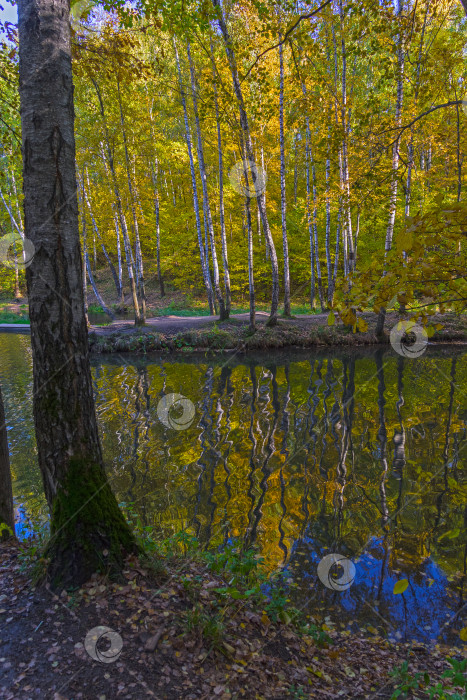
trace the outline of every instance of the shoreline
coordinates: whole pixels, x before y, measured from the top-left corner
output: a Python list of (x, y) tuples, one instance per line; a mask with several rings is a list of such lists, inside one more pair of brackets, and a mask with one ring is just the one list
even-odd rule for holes
[[(376, 315), (370, 312), (362, 315), (368, 325), (368, 331), (354, 333), (337, 319), (333, 326), (327, 325), (327, 314), (305, 315), (290, 319), (279, 318), (277, 325), (269, 329), (266, 324), (269, 315), (259, 311), (256, 316), (257, 326), (255, 333), (251, 333), (248, 327), (249, 319), (248, 314), (238, 314), (221, 323), (216, 317), (193, 317), (165, 316), (148, 319), (146, 326), (138, 327), (131, 322), (116, 321), (104, 326), (89, 326), (89, 346), (91, 354), (131, 353), (144, 355), (148, 353), (176, 354), (199, 353), (237, 353), (243, 355), (256, 351), (286, 349), (290, 350), (359, 348), (389, 345), (389, 330), (401, 319), (398, 313), (387, 315), (385, 342), (375, 336), (374, 330)], [(429, 347), (436, 345), (467, 345), (467, 315), (437, 314), (430, 319), (430, 323), (444, 326), (439, 330), (435, 330), (428, 343)], [(0, 332), (30, 334), (30, 326), (26, 324), (0, 324)]]

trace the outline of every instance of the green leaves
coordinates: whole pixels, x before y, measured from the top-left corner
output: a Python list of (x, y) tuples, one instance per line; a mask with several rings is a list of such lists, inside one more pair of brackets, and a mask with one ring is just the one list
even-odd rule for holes
[(409, 583), (407, 579), (401, 579), (395, 583), (393, 590), (393, 594), (397, 595), (400, 594), (404, 593), (404, 592), (408, 587)]
[(452, 530), (450, 530), (442, 535), (438, 538), (438, 542), (439, 542), (446, 538), (450, 539), (454, 539), (458, 537), (460, 534), (460, 528), (456, 528)]

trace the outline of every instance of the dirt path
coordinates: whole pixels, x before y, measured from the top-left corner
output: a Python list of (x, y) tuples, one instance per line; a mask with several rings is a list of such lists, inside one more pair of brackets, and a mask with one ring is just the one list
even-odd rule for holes
[[(219, 317), (214, 315), (210, 316), (197, 316), (181, 317), (176, 315), (156, 317), (147, 319), (146, 326), (140, 329), (142, 332), (146, 331), (170, 334), (192, 329), (197, 329), (210, 326), (219, 321)], [(106, 335), (118, 331), (123, 333), (127, 331), (132, 332), (135, 327), (133, 321), (123, 320), (117, 320), (105, 326), (91, 326), (91, 330), (101, 335)], [(301, 315), (293, 319), (280, 319), (281, 323), (293, 326), (305, 326), (319, 325), (325, 323), (327, 319), (327, 314), (316, 314), (314, 315)], [(249, 325), (249, 313), (233, 314), (224, 324)], [(265, 325), (270, 315), (265, 312), (257, 312), (255, 317), (258, 325)]]

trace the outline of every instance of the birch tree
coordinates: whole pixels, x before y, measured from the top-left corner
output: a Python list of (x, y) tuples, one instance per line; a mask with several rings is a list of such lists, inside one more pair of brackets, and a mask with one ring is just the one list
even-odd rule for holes
[[(394, 139), (392, 151), (391, 179), (389, 205), (389, 211), (385, 242), (385, 256), (391, 250), (393, 238), (397, 204), (398, 180), (398, 173), (400, 154), (400, 132)], [(397, 11), (396, 16), (398, 25), (397, 44), (397, 59), (396, 92), (395, 125), (397, 130), (401, 125), (403, 93), (404, 67), (404, 59), (405, 61), (403, 42), (402, 15), (404, 7), (404, 0), (397, 0)], [(386, 308), (382, 306), (379, 312), (375, 332), (379, 338), (383, 335), (386, 312)]]
[(110, 487), (104, 468), (95, 410), (84, 305), (76, 187), (74, 121), (69, 12), (69, 3), (62, 0), (18, 0), (19, 59), (25, 235), (35, 245), (35, 256), (26, 270), (34, 378), (33, 408), (38, 460), (51, 516), (51, 535), (45, 555), (48, 560), (48, 574), (54, 587), (81, 584), (105, 564), (106, 570), (120, 570), (125, 554), (136, 550), (135, 542)]
[[(223, 37), (226, 52), (232, 77), (233, 84), (240, 114), (240, 120), (247, 156), (251, 166), (251, 174), (253, 185), (256, 185), (257, 177), (256, 162), (253, 149), (247, 114), (243, 97), (232, 40), (225, 21), (221, 6), (220, 0), (212, 0), (214, 6), (217, 10), (218, 23)], [(271, 327), (277, 324), (277, 318), (279, 298), (279, 277), (277, 256), (270, 228), (264, 199), (262, 195), (257, 193), (257, 202), (261, 217), (262, 225), (270, 255), (272, 274), (272, 290), (271, 309), (268, 323)]]
[(214, 312), (214, 304), (212, 288), (209, 274), (208, 261), (204, 252), (201, 228), (201, 222), (199, 209), (198, 192), (192, 148), (191, 133), (189, 123), (185, 89), (184, 88), (180, 62), (176, 41), (174, 37), (173, 44), (178, 76), (180, 99), (182, 104), (184, 117), (185, 133), (185, 137), (189, 158), (193, 197), (193, 204), (194, 208), (202, 272), (211, 314)]

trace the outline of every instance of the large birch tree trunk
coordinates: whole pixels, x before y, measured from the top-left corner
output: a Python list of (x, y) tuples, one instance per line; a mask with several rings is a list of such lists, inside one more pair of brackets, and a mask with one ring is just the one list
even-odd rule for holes
[(48, 574), (54, 587), (81, 584), (99, 569), (121, 569), (125, 554), (136, 549), (132, 535), (109, 485), (104, 469), (95, 410), (88, 350), (88, 336), (84, 308), (75, 167), (74, 117), (69, 14), (69, 2), (65, 0), (18, 0), (19, 74), (22, 134), (25, 235), (35, 245), (35, 256), (26, 270), (28, 293), (34, 380), (33, 407), (38, 459), (46, 496), (51, 512), (51, 536), (47, 545)]

